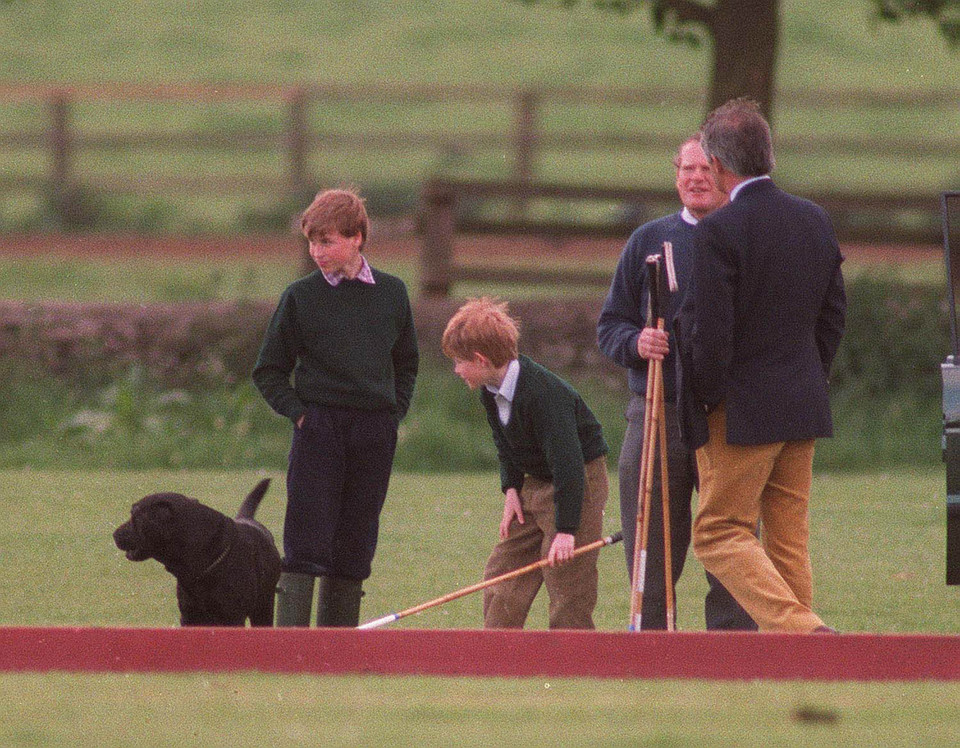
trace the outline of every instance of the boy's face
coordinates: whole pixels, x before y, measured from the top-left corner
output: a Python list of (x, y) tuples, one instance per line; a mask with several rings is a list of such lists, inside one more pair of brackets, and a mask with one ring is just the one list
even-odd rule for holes
[(454, 358), (454, 372), (472, 389), (476, 389), (481, 386), (490, 385), (499, 386), (498, 370), (483, 354), (475, 353), (470, 359)]
[(322, 231), (314, 230), (305, 235), (309, 243), (309, 254), (318, 267), (327, 274), (342, 273), (350, 277), (355, 276), (362, 264), (360, 256), (360, 249), (362, 238), (360, 234), (350, 237), (345, 236), (334, 230)]

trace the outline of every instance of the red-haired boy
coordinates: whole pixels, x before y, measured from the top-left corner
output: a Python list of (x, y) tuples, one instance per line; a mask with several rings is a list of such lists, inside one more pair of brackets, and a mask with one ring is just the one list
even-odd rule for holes
[(598, 421), (577, 392), (566, 382), (526, 356), (518, 354), (519, 327), (504, 304), (485, 297), (466, 302), (449, 321), (442, 339), (442, 351), (455, 362), (455, 371), (472, 390), (478, 388), (498, 452), (505, 503), (497, 542), (485, 566), (484, 579), (489, 579), (547, 557), (549, 566), (484, 589), (484, 628), (522, 628), (539, 587), (545, 583), (549, 597), (549, 628), (593, 628), (592, 614), (598, 597), (597, 550), (573, 558), (574, 548), (600, 539), (608, 486), (605, 455), (608, 450)]

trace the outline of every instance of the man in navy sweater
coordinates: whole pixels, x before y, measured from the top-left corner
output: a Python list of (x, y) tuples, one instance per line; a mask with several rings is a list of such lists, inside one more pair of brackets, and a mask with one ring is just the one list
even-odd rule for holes
[[(648, 360), (664, 360), (663, 371), (668, 450), (672, 564), (674, 585), (682, 572), (691, 537), (691, 499), (697, 480), (694, 452), (683, 445), (679, 435), (676, 414), (675, 354), (670, 341), (672, 321), (690, 282), (692, 235), (699, 220), (726, 203), (726, 196), (718, 190), (696, 136), (683, 141), (674, 160), (677, 190), (683, 207), (681, 211), (647, 223), (636, 230), (625, 247), (598, 322), (598, 344), (604, 354), (627, 369), (631, 398), (626, 413), (628, 423), (619, 459), (621, 517), (628, 574), (632, 576), (639, 486), (639, 468), (642, 450)], [(641, 629), (666, 629), (666, 605), (662, 511), (651, 511)], [(664, 309), (665, 331), (645, 326), (648, 292), (646, 256), (662, 253), (664, 241), (671, 241), (679, 291), (671, 296)], [(707, 629), (756, 629), (755, 624), (717, 580), (708, 573), (710, 588), (704, 603)], [(652, 506), (660, 507), (660, 473), (655, 470)]]

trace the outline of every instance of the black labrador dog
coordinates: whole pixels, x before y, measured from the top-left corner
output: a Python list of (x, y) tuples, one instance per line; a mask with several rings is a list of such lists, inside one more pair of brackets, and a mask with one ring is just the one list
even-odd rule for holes
[(281, 571), (281, 559), (272, 535), (268, 529), (254, 519), (254, 515), (271, 481), (266, 478), (254, 488), (242, 503), (235, 520), (179, 493), (159, 493), (146, 496), (132, 506), (130, 519), (115, 530), (112, 538), (130, 561), (157, 559), (177, 580), (177, 596), (182, 626), (244, 626), (248, 617), (252, 626), (272, 626), (275, 590)]

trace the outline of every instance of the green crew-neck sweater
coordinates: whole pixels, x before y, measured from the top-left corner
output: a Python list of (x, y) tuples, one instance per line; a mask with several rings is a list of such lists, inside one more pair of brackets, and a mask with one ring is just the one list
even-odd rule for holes
[(284, 291), (266, 332), (252, 376), (254, 383), (274, 410), (296, 422), (310, 403), (370, 410), (389, 410), (400, 420), (406, 414), (412, 395), (419, 362), (418, 346), (411, 307), (404, 282), (392, 275), (373, 269), (374, 284), (345, 279), (332, 287), (318, 270), (294, 282)]
[(500, 421), (494, 395), (485, 388), (481, 388), (480, 394), (498, 451), (500, 466), (502, 490), (510, 488), (521, 490), (525, 474), (553, 482), (557, 531), (575, 534), (579, 524), (585, 487), (584, 464), (608, 452), (599, 422), (578, 393), (570, 385), (555, 374), (522, 354), (519, 358), (520, 370), (508, 423), (504, 426)]

